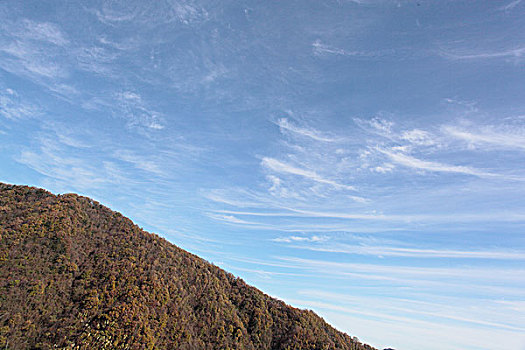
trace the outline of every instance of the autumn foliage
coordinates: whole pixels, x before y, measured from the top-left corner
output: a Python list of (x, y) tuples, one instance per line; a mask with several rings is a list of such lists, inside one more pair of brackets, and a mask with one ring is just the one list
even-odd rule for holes
[(128, 219), (90, 199), (72, 194), (56, 196), (44, 190), (28, 187), (0, 184), (0, 349), (293, 349), (337, 349), (370, 350), (374, 349), (333, 328), (311, 311), (296, 309), (268, 296), (221, 269), (151, 233), (145, 232)]

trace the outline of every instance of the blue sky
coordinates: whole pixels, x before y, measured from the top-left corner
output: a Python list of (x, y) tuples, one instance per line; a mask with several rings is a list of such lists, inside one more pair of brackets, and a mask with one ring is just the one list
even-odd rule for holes
[(73, 192), (87, 195), (119, 211), (144, 227), (236, 274), (266, 292), (298, 307), (313, 309), (338, 328), (375, 346), (403, 349), (525, 349), (525, 1), (383, 1), (379, 0), (329, 1), (9, 1), (0, 1), (0, 181), (44, 187), (56, 193)]

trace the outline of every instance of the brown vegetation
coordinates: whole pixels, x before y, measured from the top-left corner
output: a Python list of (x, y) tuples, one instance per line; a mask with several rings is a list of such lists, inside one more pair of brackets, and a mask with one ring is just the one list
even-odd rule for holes
[(334, 329), (311, 311), (296, 309), (268, 296), (221, 269), (179, 248), (156, 235), (144, 231), (123, 216), (87, 198), (71, 194), (56, 196), (37, 188), (0, 184), (0, 349), (47, 349), (56, 348), (79, 349), (338, 349), (369, 350), (373, 349)]

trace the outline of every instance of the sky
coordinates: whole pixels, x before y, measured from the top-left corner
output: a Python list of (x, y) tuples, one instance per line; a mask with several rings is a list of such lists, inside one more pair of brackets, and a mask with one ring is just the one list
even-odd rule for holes
[(56, 193), (74, 192), (90, 197), (131, 218), (139, 225), (231, 272), (269, 294), (297, 307), (312, 309), (337, 328), (378, 348), (391, 347), (399, 350), (476, 349), (525, 350), (525, 1), (416, 1), (358, 0), (274, 1), (112, 0), (90, 1), (1, 0), (0, 5), (0, 181), (42, 187)]

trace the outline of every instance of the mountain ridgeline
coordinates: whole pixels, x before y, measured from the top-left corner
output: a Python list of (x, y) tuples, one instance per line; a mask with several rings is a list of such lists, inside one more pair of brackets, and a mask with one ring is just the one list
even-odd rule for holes
[(225, 271), (151, 233), (145, 232), (128, 219), (90, 199), (73, 194), (55, 195), (38, 188), (0, 184), (0, 349), (279, 349), (330, 349), (375, 350), (369, 346), (335, 329), (311, 311), (294, 308), (265, 294)]

